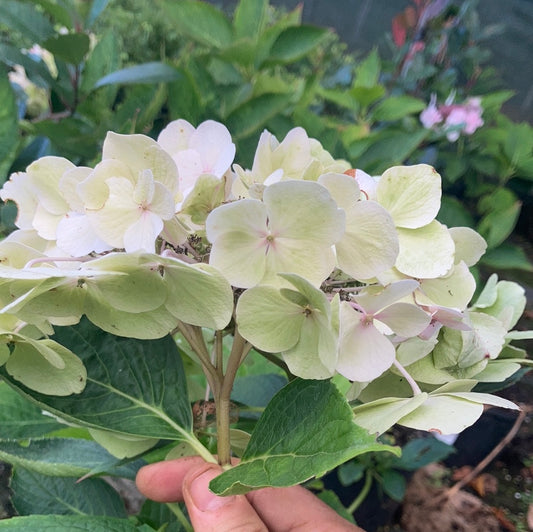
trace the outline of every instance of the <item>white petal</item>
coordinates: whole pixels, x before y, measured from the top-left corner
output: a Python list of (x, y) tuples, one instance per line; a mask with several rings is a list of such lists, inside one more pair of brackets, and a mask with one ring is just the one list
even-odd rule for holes
[(124, 247), (126, 252), (130, 253), (141, 250), (151, 253), (155, 253), (155, 241), (163, 228), (163, 222), (159, 216), (149, 211), (144, 211), (137, 221), (128, 228), (124, 235)]
[(456, 264), (463, 260), (469, 267), (476, 264), (485, 252), (487, 247), (487, 243), (481, 235), (469, 227), (453, 227), (448, 229), (455, 243), (455, 262)]

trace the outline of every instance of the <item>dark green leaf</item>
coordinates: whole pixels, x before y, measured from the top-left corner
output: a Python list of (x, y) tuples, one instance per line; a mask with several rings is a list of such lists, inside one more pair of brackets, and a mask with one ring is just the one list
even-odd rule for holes
[(58, 35), (54, 36), (46, 40), (43, 44), (44, 47), (54, 55), (56, 59), (61, 59), (73, 65), (77, 65), (82, 62), (90, 47), (90, 40), (88, 35), (84, 33), (70, 33), (72, 34)]
[(422, 111), (425, 107), (425, 102), (407, 95), (400, 96), (390, 96), (378, 104), (372, 111), (372, 116), (375, 120), (382, 121), (391, 121), (398, 120), (408, 115)]
[(86, 22), (86, 29), (90, 29), (99, 16), (100, 16), (107, 6), (110, 0), (93, 0)]
[(70, 327), (58, 327), (53, 338), (63, 345), (75, 351), (85, 364), (88, 372), (87, 386), (81, 394), (64, 397), (45, 396), (31, 391), (11, 379), (4, 368), (0, 368), (1, 374), (10, 384), (35, 401), (43, 408), (77, 424), (100, 429), (115, 431), (136, 436), (178, 440), (189, 435), (192, 425), (192, 416), (187, 394), (186, 383), (180, 356), (175, 343), (170, 336), (157, 340), (137, 340), (115, 336), (105, 333), (85, 319), (79, 325)]
[(370, 87), (362, 86), (356, 86), (350, 89), (349, 93), (357, 102), (357, 103), (363, 107), (366, 107), (371, 104), (380, 99), (384, 95), (386, 91), (384, 86), (380, 85), (375, 85)]
[(223, 12), (206, 2), (195, 0), (181, 0), (177, 2), (173, 0), (158, 0), (158, 4), (161, 6), (169, 20), (173, 22), (178, 30), (185, 36), (190, 38), (201, 44), (218, 48), (223, 48), (227, 46), (231, 43), (233, 35), (231, 24)]
[(480, 220), (477, 230), (485, 239), (489, 249), (494, 248), (503, 243), (513, 231), (519, 216), (522, 203), (518, 201), (511, 205), (500, 210), (495, 210), (490, 212)]
[[(166, 532), (185, 532), (185, 530), (180, 523), (174, 513), (170, 508), (168, 504), (163, 504), (148, 500), (143, 505), (139, 513), (136, 517), (143, 523), (145, 523), (154, 529)], [(185, 509), (183, 504), (179, 504), (183, 513)]]
[(211, 482), (210, 487), (216, 493), (225, 495), (243, 493), (255, 489), (270, 486), (278, 487), (295, 485), (319, 475), (360, 454), (371, 451), (399, 451), (399, 449), (380, 444), (363, 429), (354, 424), (352, 409), (331, 381), (310, 381), (297, 379), (291, 382), (278, 393), (268, 405), (256, 426), (239, 465), (225, 472)]
[(7, 532), (73, 532), (77, 531), (96, 532), (139, 532), (139, 530), (133, 522), (126, 519), (108, 517), (77, 515), (73, 516), (43, 515), (32, 515), (34, 516), (16, 517), (0, 520), (0, 530)]
[(202, 109), (201, 96), (198, 94), (197, 89), (189, 72), (185, 71), (181, 79), (168, 85), (168, 103), (170, 114), (170, 118), (173, 120), (182, 118), (192, 123), (199, 123)]
[[(126, 513), (123, 502), (117, 492), (102, 479), (86, 479), (80, 482), (73, 478), (50, 477), (16, 467), (11, 484), (12, 496), (12, 502), (19, 515), (44, 514), (51, 514), (66, 515), (71, 514), (89, 516), (105, 516), (121, 518), (126, 518)], [(29, 528), (26, 530), (43, 530), (40, 528)]]
[(122, 466), (119, 460), (94, 441), (75, 438), (46, 438), (44, 439), (33, 439), (27, 444), (22, 444), (16, 441), (0, 441), (0, 459), (8, 463), (25, 468), (29, 471), (48, 476), (77, 477), (92, 473), (94, 471), (133, 479), (140, 464), (128, 466)]
[(438, 220), (449, 227), (465, 226), (473, 228), (475, 227), (475, 222), (468, 208), (455, 197), (445, 195), (442, 197), (441, 206), (438, 215)]
[(328, 29), (307, 25), (303, 25), (295, 27), (289, 27), (281, 32), (273, 44), (267, 61), (274, 64), (278, 63), (285, 64), (297, 61), (309, 53), (318, 46), (329, 33)]
[(271, 118), (287, 109), (292, 96), (291, 94), (263, 94), (247, 102), (238, 108), (227, 117), (226, 125), (231, 132), (234, 138), (239, 139), (250, 135), (260, 130)]
[(405, 492), (406, 486), (406, 481), (403, 475), (397, 471), (390, 469), (388, 469), (383, 472), (381, 479), (382, 488), (387, 495), (394, 500), (400, 502), (403, 498)]
[(156, 83), (176, 81), (182, 76), (177, 69), (164, 63), (158, 62), (150, 62), (125, 68), (111, 73), (101, 78), (94, 84), (93, 89), (112, 84), (119, 84)]
[(13, 0), (3, 0), (0, 3), (0, 22), (6, 25), (12, 31), (16, 31), (23, 35), (27, 42), (40, 44), (54, 33), (53, 27), (50, 21), (30, 3)]
[(530, 157), (533, 149), (533, 128), (524, 122), (520, 124), (513, 124), (513, 126), (508, 128), (506, 132), (507, 133), (504, 148), (505, 153), (513, 166), (517, 166)]
[(0, 438), (13, 440), (18, 439), (36, 437), (45, 435), (50, 432), (65, 427), (60, 423), (53, 418), (42, 413), (42, 410), (9, 387), (6, 383), (0, 382)]
[(394, 457), (391, 463), (394, 468), (413, 471), (425, 466), (433, 462), (437, 462), (443, 460), (448, 456), (455, 451), (454, 447), (438, 440), (432, 437), (413, 439), (402, 447), (402, 455), (398, 458)]
[(240, 0), (234, 14), (234, 25), (235, 35), (237, 39), (244, 38), (257, 39), (262, 32), (267, 18), (268, 0)]
[(356, 460), (352, 460), (338, 467), (338, 475), (340, 483), (344, 486), (349, 486), (354, 483), (362, 479), (366, 469), (367, 465)]
[(4, 182), (11, 162), (14, 156), (14, 151), (18, 144), (18, 116), (16, 98), (4, 68), (0, 65), (0, 162), (0, 183)]
[(482, 258), (483, 263), (495, 269), (518, 269), (526, 271), (533, 271), (533, 265), (522, 248), (516, 245), (507, 243), (504, 243), (494, 249), (489, 250)]
[(53, 22), (70, 29), (74, 26), (77, 21), (76, 13), (73, 7), (64, 2), (59, 2), (56, 0), (32, 0), (33, 3), (41, 7), (50, 17)]

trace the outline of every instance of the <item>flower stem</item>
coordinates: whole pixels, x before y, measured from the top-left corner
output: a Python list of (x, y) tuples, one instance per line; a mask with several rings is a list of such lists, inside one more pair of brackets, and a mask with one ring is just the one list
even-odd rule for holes
[(348, 514), (353, 514), (366, 498), (370, 490), (372, 483), (372, 473), (370, 469), (367, 469), (365, 475), (365, 481), (363, 486), (357, 497), (354, 500), (347, 509)]
[(401, 364), (395, 359), (393, 363), (396, 368), (406, 380), (410, 385), (414, 395), (418, 395), (422, 393), (421, 389), (413, 378)]

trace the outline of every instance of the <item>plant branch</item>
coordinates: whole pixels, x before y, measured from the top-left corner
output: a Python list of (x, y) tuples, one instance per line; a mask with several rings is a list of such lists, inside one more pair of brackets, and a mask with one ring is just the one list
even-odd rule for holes
[(461, 489), (473, 480), (502, 450), (516, 435), (522, 424), (529, 409), (521, 405), (521, 410), (509, 432), (506, 435), (492, 450), (484, 459), (480, 462), (464, 477), (446, 491), (445, 496), (449, 498), (456, 494)]

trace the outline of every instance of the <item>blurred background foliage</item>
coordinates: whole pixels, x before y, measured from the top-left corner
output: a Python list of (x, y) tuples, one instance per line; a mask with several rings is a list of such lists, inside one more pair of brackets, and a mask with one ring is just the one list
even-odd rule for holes
[[(225, 7), (199, 0), (2, 0), (0, 12), (0, 181), (6, 180), (12, 171), (23, 171), (30, 162), (46, 154), (64, 155), (77, 164), (92, 165), (107, 131), (156, 135), (171, 120), (182, 117), (195, 125), (209, 118), (223, 122), (235, 138), (239, 159), (251, 165), (257, 139), (265, 127), (281, 139), (293, 127), (302, 126), (331, 153), (374, 175), (395, 164), (432, 163), (443, 177), (444, 200), (439, 219), (450, 226), (467, 225), (475, 228), (487, 239), (489, 249), (482, 262), (490, 269), (516, 269), (531, 273), (533, 268), (525, 250), (532, 231), (531, 206), (533, 173), (533, 128), (527, 122), (517, 123), (501, 112), (501, 107), (514, 93), (503, 86), (491, 64), (486, 41), (502, 29), (480, 25), (477, 1), (415, 0), (393, 18), (389, 33), (380, 39), (381, 47), (365, 54), (349, 50), (333, 30), (302, 22), (302, 6), (289, 10), (271, 6), (267, 0), (242, 0)], [(442, 128), (426, 128), (419, 118), (433, 97), (439, 104), (461, 105), (473, 96), (481, 100), (483, 125), (470, 134), (458, 130), (458, 138), (452, 143)], [(15, 209), (9, 204), (0, 211), (3, 233), (13, 226)]]

